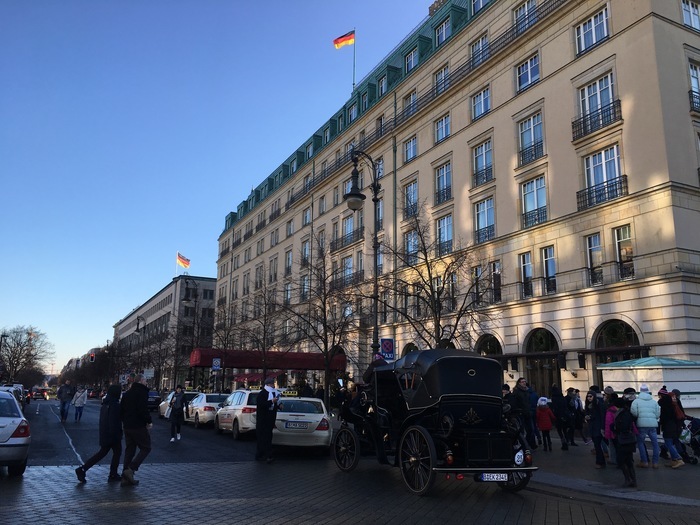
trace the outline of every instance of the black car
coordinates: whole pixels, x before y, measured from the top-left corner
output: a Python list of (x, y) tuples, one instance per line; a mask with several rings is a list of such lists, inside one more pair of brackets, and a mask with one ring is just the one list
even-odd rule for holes
[(150, 411), (157, 410), (161, 402), (161, 397), (159, 393), (155, 390), (150, 390), (148, 396), (148, 407)]

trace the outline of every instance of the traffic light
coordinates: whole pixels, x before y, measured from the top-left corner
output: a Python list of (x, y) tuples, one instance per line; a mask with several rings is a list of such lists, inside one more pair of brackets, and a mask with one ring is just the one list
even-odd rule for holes
[(92, 352), (89, 357), (90, 362), (94, 362), (95, 360), (95, 354), (96, 353)]

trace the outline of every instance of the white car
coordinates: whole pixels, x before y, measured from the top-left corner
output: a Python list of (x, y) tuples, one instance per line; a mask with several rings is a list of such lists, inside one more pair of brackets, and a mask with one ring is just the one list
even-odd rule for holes
[(228, 396), (216, 414), (214, 424), (216, 430), (220, 433), (227, 431), (231, 431), (234, 439), (239, 440), (244, 434), (255, 430), (255, 421), (254, 417), (256, 410), (256, 403), (259, 390), (251, 390), (241, 389), (235, 391)]
[[(168, 394), (165, 400), (160, 403), (158, 407), (159, 417), (161, 419), (165, 418), (165, 413), (167, 409), (174, 394), (174, 390)], [(196, 396), (201, 393), (198, 391), (185, 391), (185, 398), (188, 403), (192, 401)]]
[(19, 403), (12, 393), (5, 391), (0, 391), (0, 466), (7, 466), (9, 476), (21, 476), (25, 472), (31, 439), (29, 423), (24, 417)]
[(185, 414), (185, 423), (193, 423), (195, 428), (199, 428), (204, 425), (214, 424), (216, 413), (220, 406), (227, 399), (228, 395), (219, 393), (201, 393), (195, 397), (189, 402), (188, 409)]
[(301, 447), (316, 447), (329, 450), (332, 438), (331, 418), (326, 409), (322, 400), (309, 397), (283, 397), (279, 402), (272, 442), (275, 445)]

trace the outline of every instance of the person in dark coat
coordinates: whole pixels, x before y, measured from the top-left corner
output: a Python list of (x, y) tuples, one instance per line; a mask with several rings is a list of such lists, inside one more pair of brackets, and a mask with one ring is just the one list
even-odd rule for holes
[(551, 386), (551, 392), (550, 396), (551, 400), (551, 407), (557, 419), (555, 424), (557, 431), (562, 443), (561, 450), (569, 450), (567, 435), (573, 430), (571, 416), (569, 412), (567, 401), (563, 395), (561, 390), (557, 384)]
[(181, 427), (185, 418), (185, 414), (188, 410), (188, 405), (182, 385), (177, 385), (177, 386), (169, 404), (170, 410), (169, 420), (171, 423), (171, 437), (170, 442), (174, 442), (181, 439)]
[(676, 408), (677, 402), (673, 393), (669, 393), (664, 387), (658, 393), (659, 399), (658, 403), (661, 409), (659, 422), (663, 435), (664, 442), (671, 458), (672, 462), (669, 466), (675, 469), (681, 467), (685, 464), (680, 454), (675, 446), (675, 441), (680, 437), (680, 430), (679, 419)]
[(279, 393), (274, 389), (274, 378), (268, 378), (265, 382), (265, 386), (260, 392), (257, 397), (256, 406), (256, 427), (257, 449), (255, 459), (260, 460), (264, 459), (269, 463), (273, 463), (272, 448), (272, 435), (275, 424), (277, 409), (279, 398)]
[(530, 398), (530, 394), (526, 379), (521, 377), (518, 380), (511, 394), (511, 405), (513, 409), (518, 411), (522, 425), (526, 433), (526, 440), (532, 449), (538, 448), (533, 433), (533, 423)]
[(605, 413), (602, 408), (602, 401), (598, 396), (596, 391), (590, 390), (587, 394), (585, 400), (585, 418), (588, 424), (589, 433), (593, 441), (596, 457), (596, 468), (605, 468), (606, 464), (603, 447), (602, 448)]
[[(151, 441), (150, 430), (152, 426), (152, 420), (148, 405), (148, 395), (149, 389), (143, 374), (136, 374), (130, 389), (122, 395), (121, 408), (121, 415), (126, 445), (125, 450), (121, 486), (136, 485), (140, 482), (134, 479), (134, 474), (151, 450)], [(138, 455), (135, 454), (138, 447)]]
[(100, 449), (82, 465), (74, 470), (81, 484), (86, 482), (86, 472), (108, 454), (111, 449), (112, 453), (110, 465), (110, 472), (107, 481), (109, 482), (122, 480), (118, 470), (122, 449), (122, 432), (120, 398), (121, 394), (121, 386), (115, 384), (108, 387), (107, 393), (102, 402), (99, 421), (99, 441)]

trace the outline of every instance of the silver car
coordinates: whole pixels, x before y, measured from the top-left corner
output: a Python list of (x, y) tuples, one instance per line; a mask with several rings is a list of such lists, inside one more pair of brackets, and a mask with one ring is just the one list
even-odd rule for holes
[(0, 391), (0, 466), (7, 466), (9, 476), (20, 476), (25, 472), (31, 439), (29, 422), (23, 416), (21, 407), (15, 396), (6, 391)]
[(227, 394), (215, 393), (201, 393), (189, 402), (188, 409), (185, 414), (185, 423), (193, 423), (195, 428), (199, 428), (204, 425), (213, 425), (218, 408), (227, 399)]
[(272, 442), (275, 445), (299, 447), (315, 447), (325, 450), (329, 450), (332, 438), (331, 418), (326, 409), (324, 403), (320, 399), (304, 397), (283, 397), (279, 402)]
[[(158, 415), (160, 419), (165, 418), (165, 414), (174, 394), (174, 390), (168, 394), (165, 400), (160, 403), (158, 407), (159, 414)], [(185, 391), (185, 399), (187, 403), (191, 402), (196, 396), (201, 393), (198, 391)]]
[(224, 431), (231, 431), (234, 439), (237, 440), (244, 434), (255, 430), (255, 421), (254, 417), (256, 410), (256, 403), (259, 390), (236, 390), (226, 398), (221, 408), (217, 411), (214, 423), (215, 428), (220, 434)]

